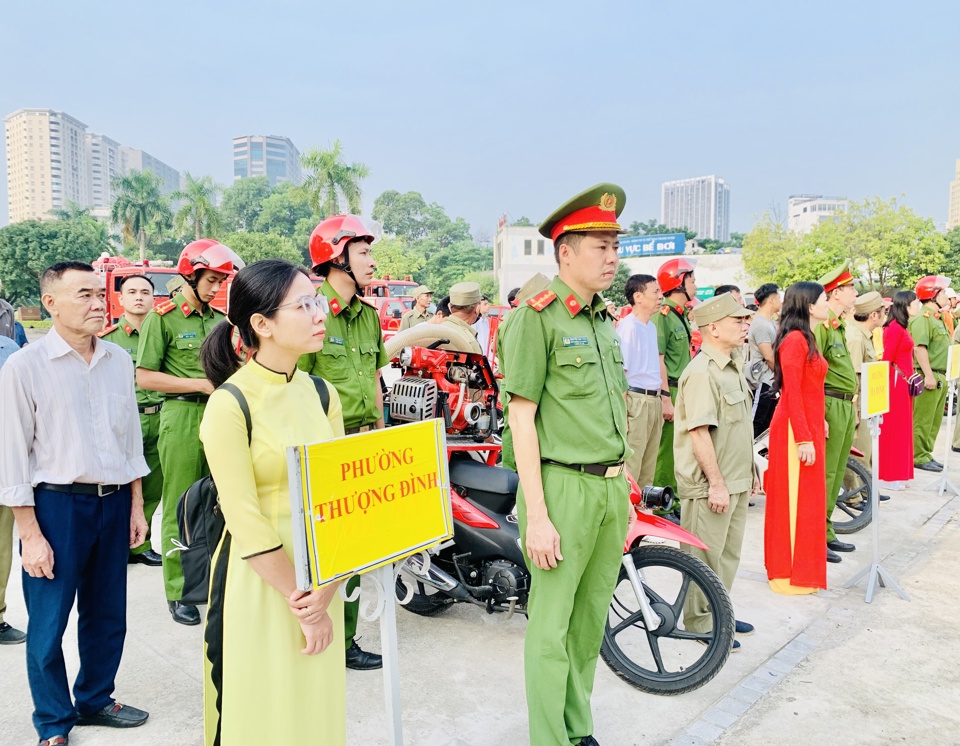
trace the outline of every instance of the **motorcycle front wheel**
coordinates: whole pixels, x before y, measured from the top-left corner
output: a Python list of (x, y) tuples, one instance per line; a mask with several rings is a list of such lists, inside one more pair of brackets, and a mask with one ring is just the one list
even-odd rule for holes
[(848, 457), (841, 492), (831, 519), (835, 532), (839, 534), (849, 534), (859, 531), (868, 525), (872, 519), (872, 474), (862, 463), (853, 457)]
[[(729, 595), (717, 575), (702, 561), (677, 548), (666, 546), (640, 546), (630, 552), (641, 579), (646, 598), (661, 621), (655, 630), (647, 630), (636, 594), (625, 569), (622, 565), (608, 615), (601, 651), (602, 658), (619, 677), (639, 689), (657, 695), (675, 695), (694, 690), (704, 685), (719, 672), (731, 652), (735, 626), (733, 607)], [(704, 633), (689, 632), (683, 628), (683, 605), (691, 591), (701, 593), (706, 599), (711, 617), (711, 631)]]

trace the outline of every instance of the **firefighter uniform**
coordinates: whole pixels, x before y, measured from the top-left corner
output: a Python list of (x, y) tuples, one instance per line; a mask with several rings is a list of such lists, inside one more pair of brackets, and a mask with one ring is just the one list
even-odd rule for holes
[[(926, 389), (913, 401), (914, 443), (914, 465), (927, 463), (933, 460), (933, 452), (943, 416), (948, 392), (946, 373), (948, 350), (951, 339), (936, 302), (924, 302), (923, 312), (909, 321), (908, 330), (916, 346), (924, 346), (927, 350), (930, 367), (937, 382), (937, 387), (933, 389)], [(915, 369), (922, 374), (918, 364)]]
[[(660, 311), (650, 319), (656, 324), (659, 354), (664, 355), (671, 401), (676, 405), (678, 381), (680, 376), (691, 360), (690, 346), (691, 336), (685, 307), (668, 298), (664, 298)], [(674, 463), (674, 421), (664, 421), (657, 458), (654, 484), (658, 486), (671, 486), (676, 492), (677, 486)]]
[[(158, 445), (159, 434), (160, 414), (163, 398), (158, 392), (146, 390), (136, 386), (136, 395), (143, 442), (143, 454), (151, 473), (142, 478), (143, 508), (148, 528), (146, 538), (142, 545), (130, 551), (131, 555), (138, 555), (148, 550), (152, 550), (151, 537), (153, 516), (161, 501), (163, 481)], [(126, 318), (121, 317), (117, 324), (104, 329), (98, 336), (119, 346), (130, 353), (135, 369), (137, 366), (140, 333)]]
[[(562, 558), (555, 569), (540, 570), (530, 561), (531, 584), (524, 658), (530, 741), (538, 746), (568, 746), (594, 734), (590, 703), (598, 654), (623, 551), (629, 508), (629, 491), (622, 464), (630, 452), (626, 438), (625, 376), (619, 341), (600, 294), (584, 300), (557, 276), (546, 289), (509, 314), (509, 323), (504, 324), (499, 352), (504, 376), (502, 389), (508, 423), (511, 397), (519, 397), (536, 403), (535, 425), (539, 446), (544, 499), (550, 519), (559, 534)], [(623, 191), (613, 185), (601, 184), (567, 203), (541, 226), (541, 233), (556, 241), (564, 230), (617, 230), (616, 217), (622, 207)], [(526, 552), (527, 503), (521, 486), (517, 497), (520, 534)], [(504, 464), (515, 468), (514, 443), (509, 426), (505, 436)]]
[[(330, 283), (324, 282), (318, 292), (327, 298), (331, 310), (325, 321), (326, 333), (320, 352), (303, 355), (297, 364), (300, 369), (329, 381), (336, 388), (341, 400), (345, 430), (347, 434), (371, 429), (384, 416), (377, 404), (378, 370), (390, 363), (383, 342), (377, 310), (355, 295), (349, 303), (339, 296)], [(346, 648), (350, 648), (354, 641), (359, 614), (359, 600), (344, 602), (344, 635)], [(351, 595), (360, 583), (359, 576), (355, 576), (347, 582), (346, 592)]]
[[(209, 474), (199, 435), (200, 424), (208, 396), (204, 394), (165, 394), (159, 422), (158, 450), (163, 477), (161, 539), (165, 593), (168, 601), (179, 601), (182, 595), (183, 577), (178, 552), (167, 553), (174, 548), (173, 540), (179, 538), (176, 514), (177, 503), (182, 493), (196, 481)], [(137, 367), (160, 372), (181, 378), (206, 379), (199, 359), (199, 350), (204, 339), (224, 315), (207, 305), (202, 313), (193, 308), (182, 293), (178, 293), (149, 313), (141, 326)]]

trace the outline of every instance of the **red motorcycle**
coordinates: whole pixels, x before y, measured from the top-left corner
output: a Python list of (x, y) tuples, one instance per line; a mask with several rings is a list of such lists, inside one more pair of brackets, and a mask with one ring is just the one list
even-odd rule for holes
[[(478, 605), (490, 613), (525, 614), (531, 580), (521, 546), (516, 510), (517, 472), (497, 465), (501, 449), (497, 437), (502, 423), (496, 380), (487, 360), (481, 355), (432, 349), (455, 335), (446, 327), (422, 324), (395, 336), (388, 344), (388, 353), (397, 355), (394, 365), (404, 371), (388, 394), (384, 404), (391, 422), (410, 422), (441, 416), (446, 424), (455, 537), (431, 552), (427, 563), (421, 554), (406, 561), (397, 580), (397, 596), (411, 612), (426, 616), (441, 614), (457, 602)], [(630, 479), (635, 518), (628, 529), (619, 577), (608, 615), (601, 655), (618, 676), (642, 690), (657, 694), (677, 694), (698, 688), (714, 677), (728, 658), (735, 634), (732, 603), (721, 581), (707, 565), (666, 541), (706, 548), (700, 540), (673, 523), (647, 512), (653, 509), (670, 509), (675, 499), (670, 488), (642, 488)], [(693, 587), (707, 598), (713, 618), (711, 633), (693, 633), (682, 628), (682, 605)]]

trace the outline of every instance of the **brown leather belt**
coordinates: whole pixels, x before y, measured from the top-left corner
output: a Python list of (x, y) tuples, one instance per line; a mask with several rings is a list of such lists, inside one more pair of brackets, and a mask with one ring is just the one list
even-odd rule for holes
[(630, 386), (628, 391), (639, 394), (651, 396), (659, 398), (660, 394), (660, 389), (651, 390)]
[(604, 478), (615, 478), (621, 475), (624, 469), (624, 465), (622, 462), (614, 465), (595, 464), (567, 464), (547, 459), (541, 459), (542, 463), (558, 466), (572, 470), (585, 473)]
[(834, 398), (846, 401), (850, 401), (852, 402), (854, 398), (854, 394), (843, 393), (841, 392), (829, 389), (824, 390), (825, 395)]
[(345, 428), (345, 434), (355, 434), (360, 433), (369, 432), (375, 429), (375, 425), (365, 425), (359, 427), (349, 428)]

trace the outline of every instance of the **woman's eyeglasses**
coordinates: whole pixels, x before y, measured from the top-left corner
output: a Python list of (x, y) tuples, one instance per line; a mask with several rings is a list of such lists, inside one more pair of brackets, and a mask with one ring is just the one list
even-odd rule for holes
[(276, 307), (273, 311), (292, 306), (301, 308), (305, 314), (311, 317), (317, 316), (318, 311), (322, 311), (324, 315), (329, 315), (330, 310), (328, 301), (326, 297), (322, 295), (316, 295), (312, 296), (302, 296), (295, 300)]

